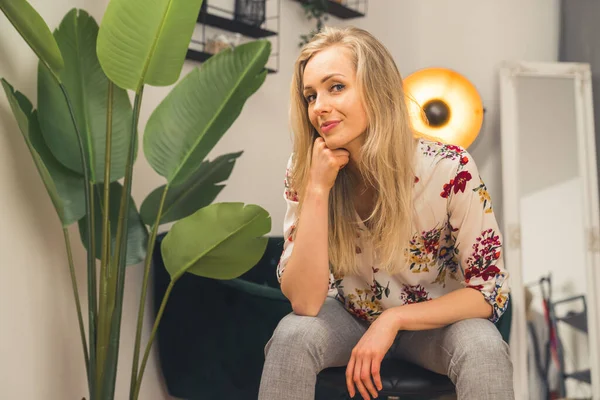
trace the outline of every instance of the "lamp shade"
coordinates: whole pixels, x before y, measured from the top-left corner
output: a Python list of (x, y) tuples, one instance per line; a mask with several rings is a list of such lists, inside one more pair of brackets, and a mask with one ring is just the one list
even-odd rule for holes
[(452, 70), (444, 68), (426, 68), (418, 71), (404, 78), (404, 87), (408, 109), (412, 124), (416, 131), (438, 138), (445, 143), (457, 145), (467, 148), (473, 143), (480, 131), (483, 121), (484, 110), (481, 99), (475, 87), (462, 75)]

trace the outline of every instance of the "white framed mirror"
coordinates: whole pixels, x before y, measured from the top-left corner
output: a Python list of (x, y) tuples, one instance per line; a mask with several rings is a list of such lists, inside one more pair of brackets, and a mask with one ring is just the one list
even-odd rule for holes
[(513, 306), (511, 353), (513, 359), (516, 399), (547, 400), (548, 389), (563, 397), (600, 399), (600, 257), (598, 185), (590, 66), (582, 63), (552, 63), (508, 62), (500, 68), (503, 195), (503, 229), (505, 241), (505, 263), (510, 274)]

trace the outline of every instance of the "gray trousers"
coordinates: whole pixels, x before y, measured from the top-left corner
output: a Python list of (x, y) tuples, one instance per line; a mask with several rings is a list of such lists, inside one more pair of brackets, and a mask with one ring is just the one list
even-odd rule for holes
[[(324, 368), (347, 365), (352, 350), (368, 328), (368, 324), (347, 312), (339, 301), (328, 297), (319, 314), (315, 318), (289, 314), (281, 320), (265, 349), (266, 358), (260, 385), (259, 400), (314, 400), (316, 376)], [(455, 384), (459, 400), (497, 400), (514, 399), (512, 379), (513, 370), (508, 347), (492, 322), (482, 319), (468, 319), (439, 329), (422, 331), (400, 331), (387, 356), (404, 359), (440, 374), (448, 375)], [(358, 391), (354, 399), (362, 397)]]

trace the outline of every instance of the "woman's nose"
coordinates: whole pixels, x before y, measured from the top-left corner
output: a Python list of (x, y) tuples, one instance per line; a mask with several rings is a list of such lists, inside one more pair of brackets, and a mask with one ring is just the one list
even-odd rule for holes
[(320, 114), (330, 112), (331, 108), (330, 104), (326, 97), (322, 96), (318, 96), (315, 101), (314, 111), (318, 114)]

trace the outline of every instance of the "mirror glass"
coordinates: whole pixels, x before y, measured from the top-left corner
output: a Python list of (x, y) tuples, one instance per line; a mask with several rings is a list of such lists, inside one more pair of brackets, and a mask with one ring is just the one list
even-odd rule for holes
[(550, 398), (547, 391), (565, 394), (570, 398), (591, 398), (589, 346), (587, 333), (586, 280), (587, 244), (584, 226), (583, 195), (583, 179), (579, 154), (580, 146), (577, 133), (576, 84), (574, 77), (538, 76), (533, 74), (514, 77), (518, 133), (516, 137), (518, 153), (514, 160), (502, 160), (517, 163), (522, 279), (525, 286), (527, 329), (527, 363), (530, 400), (544, 400)]

